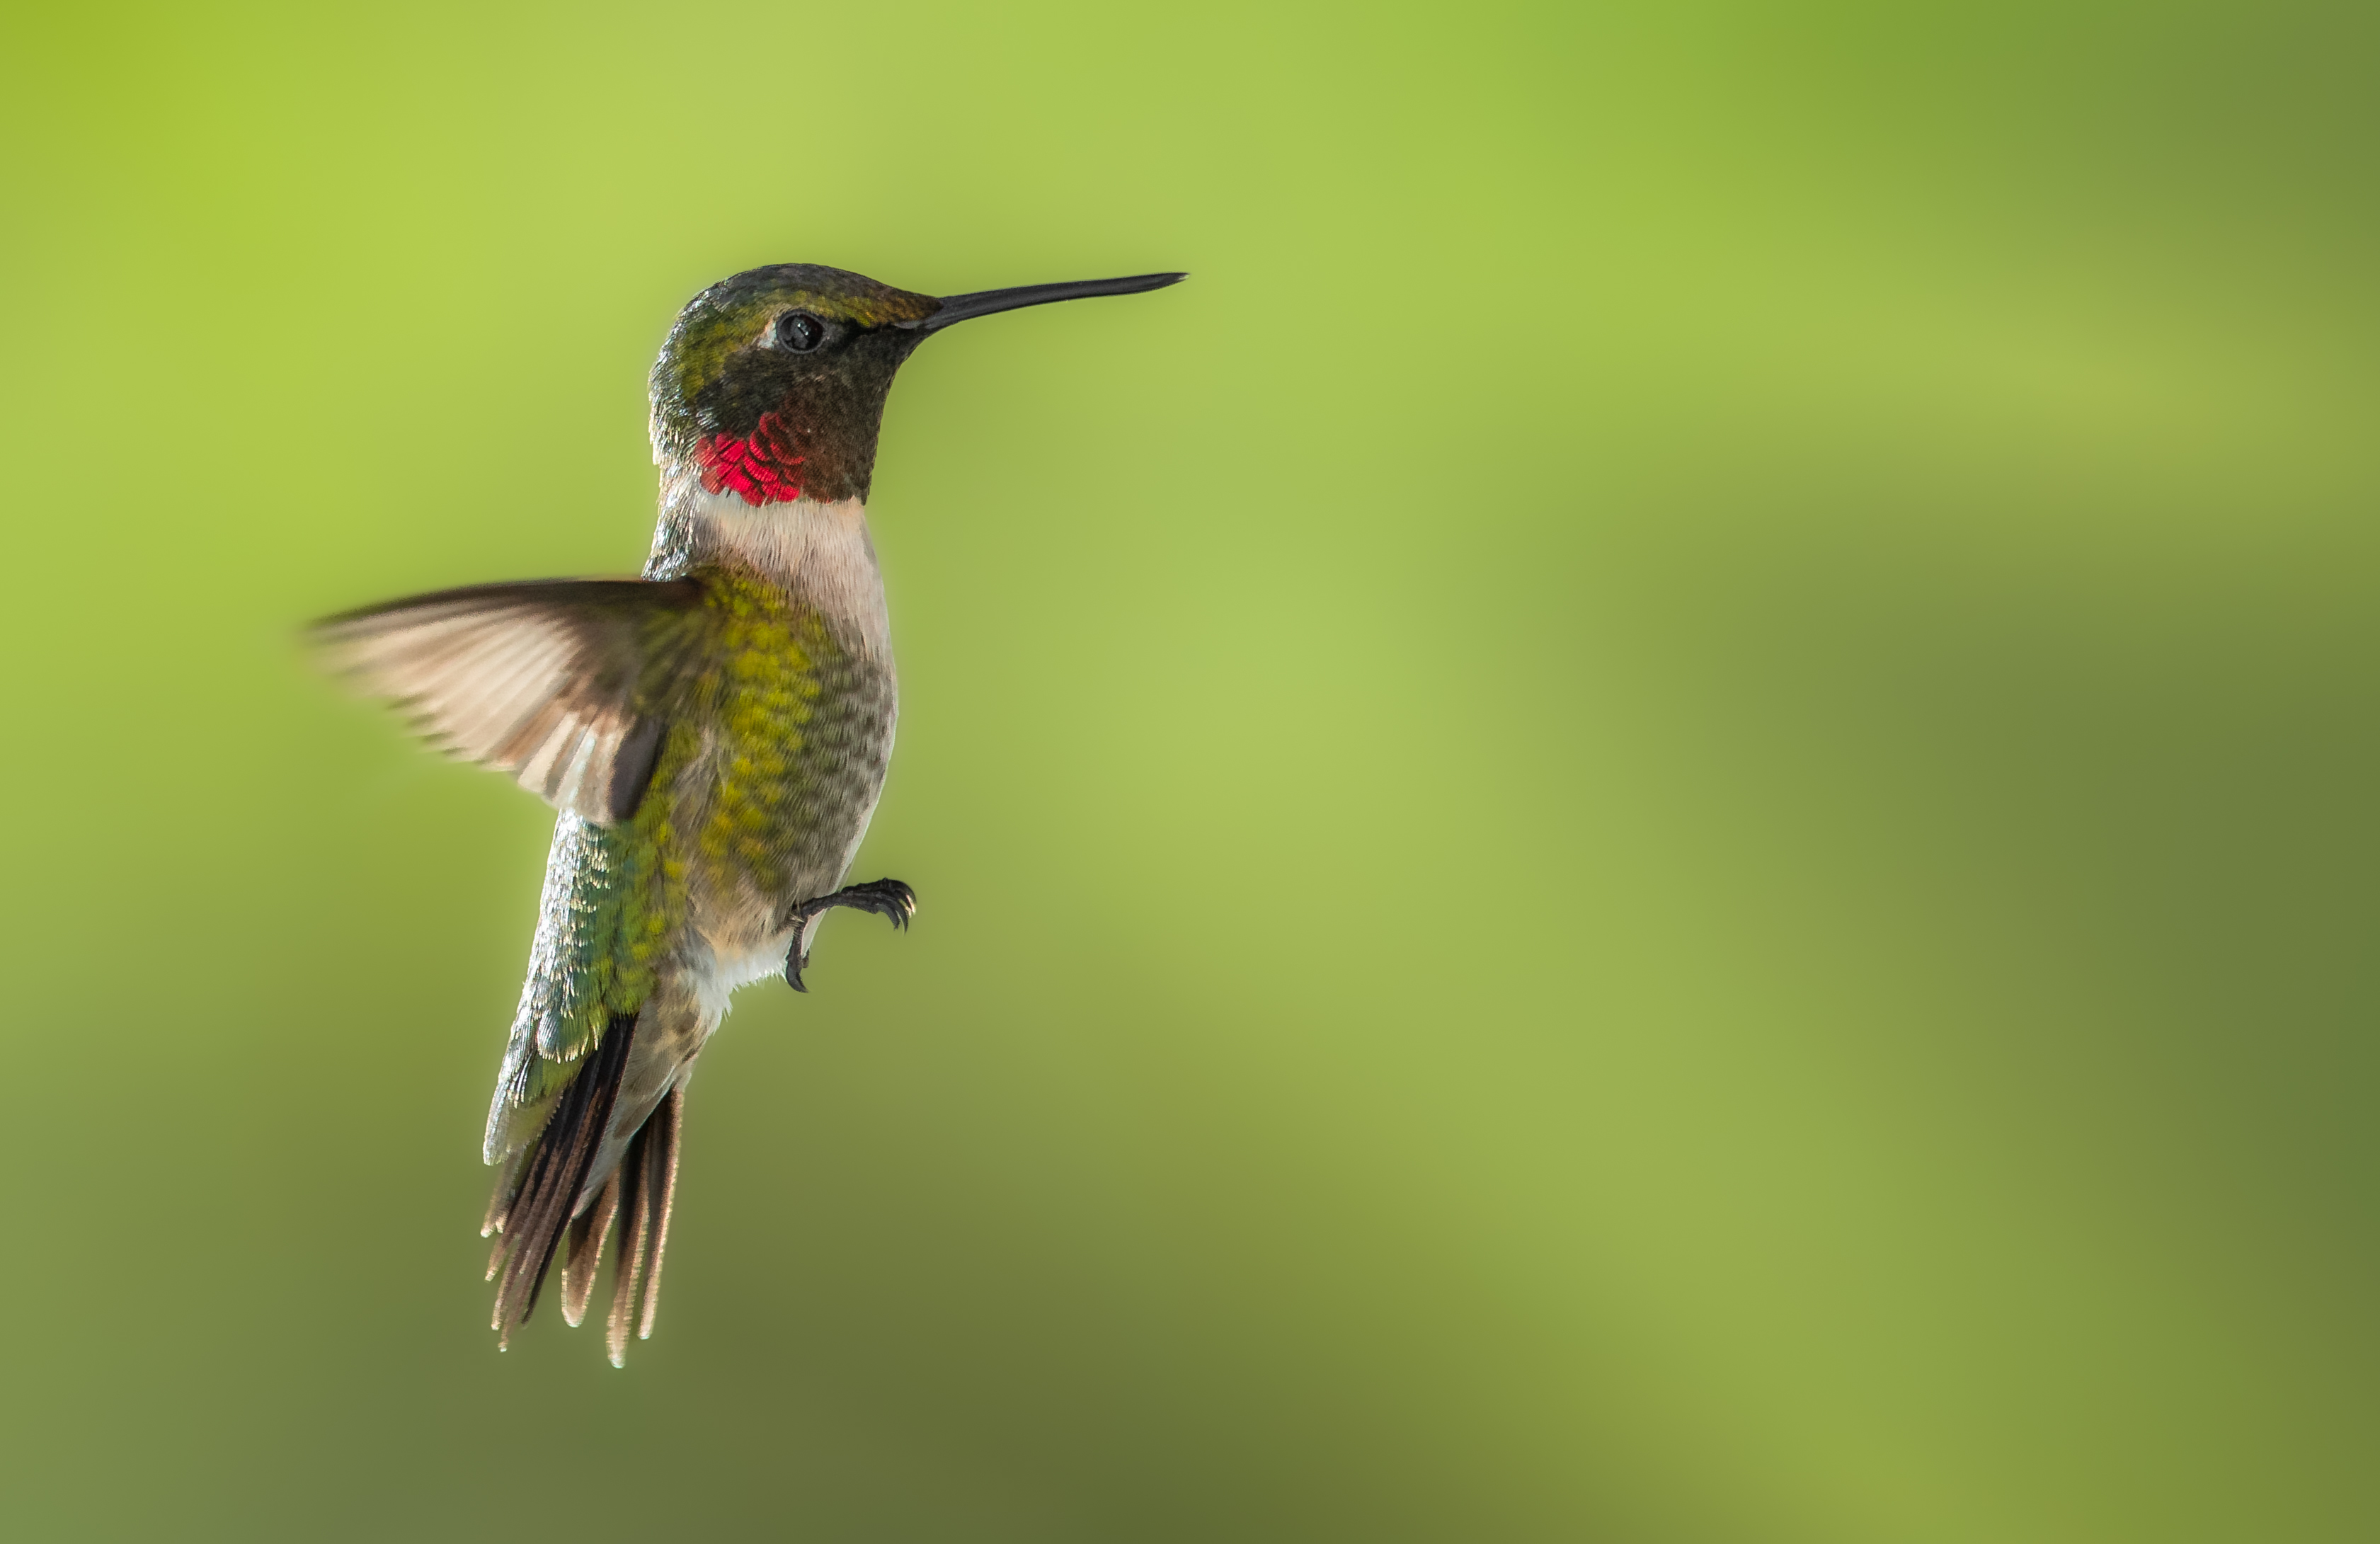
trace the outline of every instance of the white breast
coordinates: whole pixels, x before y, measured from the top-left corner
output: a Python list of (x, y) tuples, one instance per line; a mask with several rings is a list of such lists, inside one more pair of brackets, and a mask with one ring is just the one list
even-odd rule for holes
[(663, 564), (664, 543), (696, 562), (710, 556), (732, 556), (782, 583), (862, 652), (890, 668), (889, 622), (880, 574), (867, 523), (864, 502), (853, 499), (827, 503), (807, 499), (754, 506), (731, 493), (711, 495), (693, 489), (671, 499), (650, 572)]

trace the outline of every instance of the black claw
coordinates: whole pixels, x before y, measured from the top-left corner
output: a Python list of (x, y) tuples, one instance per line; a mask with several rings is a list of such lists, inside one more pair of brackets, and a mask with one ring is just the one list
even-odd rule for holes
[(802, 955), (802, 939), (809, 919), (836, 906), (861, 910), (885, 918), (898, 930), (905, 930), (917, 909), (916, 893), (903, 881), (888, 879), (846, 887), (831, 894), (795, 905), (787, 921), (794, 933), (784, 972), (787, 982), (797, 991), (808, 991), (801, 974), (806, 962)]
[(916, 910), (915, 894), (906, 884), (895, 880), (884, 880), (848, 887), (827, 899), (827, 903), (862, 910), (882, 917), (897, 928), (905, 930)]

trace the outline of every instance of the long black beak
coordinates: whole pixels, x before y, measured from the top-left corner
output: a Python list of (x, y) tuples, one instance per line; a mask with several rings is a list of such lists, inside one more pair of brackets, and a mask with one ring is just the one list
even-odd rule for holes
[(1188, 276), (1183, 273), (1163, 273), (1116, 278), (1028, 286), (943, 297), (939, 310), (923, 320), (895, 322), (898, 328), (929, 333), (965, 320), (1015, 309), (1081, 298), (1137, 293), (1168, 286)]

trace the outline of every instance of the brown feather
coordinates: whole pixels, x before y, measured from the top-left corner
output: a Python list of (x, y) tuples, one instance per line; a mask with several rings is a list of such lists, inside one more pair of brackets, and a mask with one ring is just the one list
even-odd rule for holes
[(607, 1318), (606, 1333), (607, 1355), (613, 1368), (624, 1367), (630, 1323), (641, 1280), (644, 1257), (651, 1223), (645, 1176), (644, 1150), (653, 1124), (650, 1120), (635, 1137), (619, 1170), (624, 1177), (623, 1219), (613, 1298)]
[(662, 1107), (647, 1125), (653, 1136), (649, 1147), (649, 1187), (657, 1195), (652, 1206), (656, 1220), (652, 1231), (638, 1337), (650, 1339), (655, 1323), (664, 1254), (674, 1206), (683, 1122), (683, 1090), (673, 1088)]
[(700, 582), (679, 580), (549, 580), (480, 586), (419, 596), (324, 619), (313, 631), (334, 663), (399, 704), (423, 732), (455, 754), (507, 772), (547, 801), (601, 825), (632, 814), (650, 777), (664, 725), (647, 709), (668, 699), (667, 688), (708, 617)]
[(625, 1183), (622, 1205), (628, 1221), (624, 1222), (612, 1304), (607, 1321), (607, 1350), (613, 1366), (623, 1366), (632, 1327), (637, 1338), (650, 1338), (658, 1305), (659, 1280), (674, 1198), (683, 1121), (683, 1089), (674, 1087), (634, 1138), (620, 1168)]
[(571, 1222), (568, 1247), (564, 1258), (562, 1311), (565, 1322), (575, 1329), (583, 1322), (588, 1303), (620, 1198), (621, 1179), (615, 1169), (594, 1201)]
[(504, 1219), (501, 1249), (503, 1263), (492, 1321), (504, 1346), (511, 1331), (530, 1316), (555, 1250), (569, 1222), (608, 1124), (635, 1030), (634, 1015), (614, 1015), (587, 1064), (564, 1089), (525, 1167), (519, 1190)]
[[(528, 1153), (524, 1149), (504, 1161), (484, 1217), (480, 1235), (486, 1237), (499, 1234), (503, 1230), (506, 1215), (517, 1194), (517, 1182)], [(492, 1263), (489, 1275), (492, 1280), (495, 1270)]]

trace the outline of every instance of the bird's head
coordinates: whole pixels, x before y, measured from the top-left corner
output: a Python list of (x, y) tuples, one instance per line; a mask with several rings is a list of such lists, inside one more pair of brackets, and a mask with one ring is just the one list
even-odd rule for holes
[(651, 376), (652, 433), (657, 462), (699, 478), (704, 490), (760, 505), (805, 497), (827, 502), (867, 497), (884, 404), (898, 366), (934, 331), (971, 317), (1062, 299), (1153, 289), (1178, 281), (1180, 273), (1038, 286), (938, 298), (896, 289), (855, 273), (811, 264), (779, 264), (747, 271), (710, 286), (685, 307), (666, 338)]

